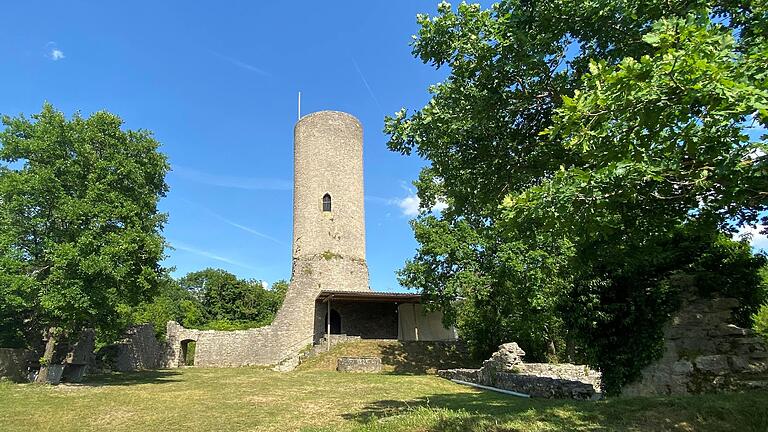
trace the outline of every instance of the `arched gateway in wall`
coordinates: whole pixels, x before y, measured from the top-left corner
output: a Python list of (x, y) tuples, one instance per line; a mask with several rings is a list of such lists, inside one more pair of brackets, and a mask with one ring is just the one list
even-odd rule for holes
[[(419, 306), (420, 296), (413, 294), (372, 292), (370, 288), (366, 258), (363, 171), (363, 131), (360, 122), (350, 114), (334, 111), (320, 111), (302, 117), (294, 127), (294, 140), (293, 244), (291, 281), (284, 302), (273, 323), (263, 328), (227, 332), (184, 329), (176, 323), (169, 323), (167, 332), (173, 358), (169, 359), (169, 366), (179, 365), (184, 340), (195, 340), (195, 366), (214, 366), (272, 365), (295, 358), (299, 350), (334, 333), (363, 338), (419, 340), (455, 340), (455, 330), (442, 328), (440, 314), (424, 314)], [(335, 326), (333, 311), (337, 314)], [(418, 305), (419, 313), (413, 313)]]

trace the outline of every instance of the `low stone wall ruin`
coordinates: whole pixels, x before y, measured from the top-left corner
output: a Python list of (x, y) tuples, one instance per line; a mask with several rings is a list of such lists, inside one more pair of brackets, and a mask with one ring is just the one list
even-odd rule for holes
[(490, 359), (485, 361), (480, 369), (451, 369), (438, 371), (438, 375), (444, 378), (465, 381), (526, 394), (532, 397), (547, 398), (594, 399), (601, 398), (601, 374), (583, 365), (566, 364), (524, 363), (522, 357), (526, 354), (515, 342), (499, 345), (499, 350), (492, 355)]
[(114, 369), (118, 371), (126, 371), (145, 370), (161, 368), (166, 366), (166, 358), (168, 354), (168, 345), (156, 338), (154, 328), (152, 324), (144, 324), (131, 327), (126, 332), (123, 339), (116, 344), (116, 349), (114, 361)]
[(34, 360), (34, 352), (26, 349), (0, 348), (0, 378), (7, 379), (16, 382), (23, 382), (28, 380), (28, 369), (32, 364)]
[(382, 368), (382, 362), (380, 357), (340, 357), (337, 361), (337, 371), (342, 372), (351, 372), (374, 373), (381, 372)]
[(629, 396), (676, 395), (763, 388), (768, 388), (768, 352), (765, 341), (751, 330), (732, 325), (731, 311), (739, 304), (737, 300), (728, 298), (710, 299), (689, 298), (664, 328), (664, 353), (662, 358), (645, 368), (639, 380), (622, 388), (622, 395)]

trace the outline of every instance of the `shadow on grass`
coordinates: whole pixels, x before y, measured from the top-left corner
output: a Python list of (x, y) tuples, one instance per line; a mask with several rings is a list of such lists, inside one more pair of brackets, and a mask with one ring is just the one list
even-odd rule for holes
[(181, 381), (178, 377), (182, 373), (172, 370), (146, 370), (148, 371), (128, 372), (115, 372), (106, 374), (92, 375), (86, 377), (80, 385), (97, 387), (104, 386), (126, 386), (144, 384), (165, 384)]
[(389, 374), (406, 375), (419, 375), (429, 373), (435, 373), (436, 370), (458, 368), (472, 368), (479, 367), (480, 361), (472, 360), (465, 346), (459, 342), (399, 342), (401, 343), (382, 344), (380, 349), (383, 364), (393, 366), (393, 371)]
[(718, 431), (763, 432), (768, 430), (768, 391), (752, 391), (743, 393), (670, 397), (636, 398), (617, 398), (599, 401), (587, 401), (528, 399), (486, 393), (438, 394), (407, 401), (382, 400), (371, 403), (359, 411), (342, 415), (346, 419), (354, 421), (370, 430), (378, 430), (394, 423), (410, 424), (419, 423), (419, 431), (489, 431), (504, 432), (536, 430), (573, 431), (593, 431), (598, 430), (621, 431), (628, 430), (651, 431)]

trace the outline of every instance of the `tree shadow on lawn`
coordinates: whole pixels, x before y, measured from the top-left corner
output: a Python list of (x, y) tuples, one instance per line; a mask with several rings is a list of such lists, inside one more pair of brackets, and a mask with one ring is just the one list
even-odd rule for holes
[(435, 372), (441, 369), (466, 368), (474, 368), (479, 367), (481, 362), (471, 357), (466, 347), (461, 342), (426, 342), (404, 341), (399, 343), (389, 344), (382, 344), (380, 348), (382, 363), (394, 367), (390, 374), (403, 375), (421, 375)]
[(167, 384), (181, 381), (178, 376), (182, 373), (172, 370), (145, 370), (147, 371), (127, 372), (116, 372), (94, 375), (89, 375), (78, 385), (95, 387), (108, 386), (125, 386), (145, 384)]
[(589, 402), (516, 398), (512, 396), (500, 396), (484, 392), (482, 393), (447, 394), (437, 394), (408, 401), (384, 400), (373, 402), (358, 412), (343, 415), (344, 419), (352, 420), (362, 424), (389, 417), (416, 412), (423, 408), (438, 411), (436, 424), (429, 430), (450, 431), (509, 431), (526, 430), (501, 426), (500, 423), (518, 420), (525, 421), (545, 421), (555, 426), (560, 426), (567, 430), (594, 427), (605, 423), (605, 416), (589, 408), (595, 402)]
[(363, 424), (367, 424), (400, 415), (414, 415), (413, 421), (419, 421), (418, 416), (426, 416), (430, 427), (423, 430), (448, 431), (494, 431), (499, 432), (528, 431), (534, 423), (541, 429), (571, 431), (615, 430), (682, 431), (730, 431), (738, 429), (743, 432), (768, 431), (768, 391), (752, 391), (722, 395), (706, 395), (671, 397), (614, 398), (598, 401), (530, 399), (499, 395), (487, 392), (452, 394), (437, 394), (408, 401), (384, 400), (372, 402), (358, 412), (345, 414), (344, 418)]

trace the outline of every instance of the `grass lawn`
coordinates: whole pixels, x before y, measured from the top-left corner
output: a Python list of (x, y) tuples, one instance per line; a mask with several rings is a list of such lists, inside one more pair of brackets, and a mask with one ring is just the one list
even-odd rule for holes
[(352, 374), (313, 370), (279, 373), (259, 368), (216, 369), (187, 368), (183, 369), (100, 376), (78, 385), (43, 386), (28, 384), (0, 383), (0, 429), (12, 431), (262, 431), (546, 431), (661, 430), (768, 432), (768, 392), (693, 397), (616, 399), (597, 402), (531, 400), (478, 391), (430, 375)]

